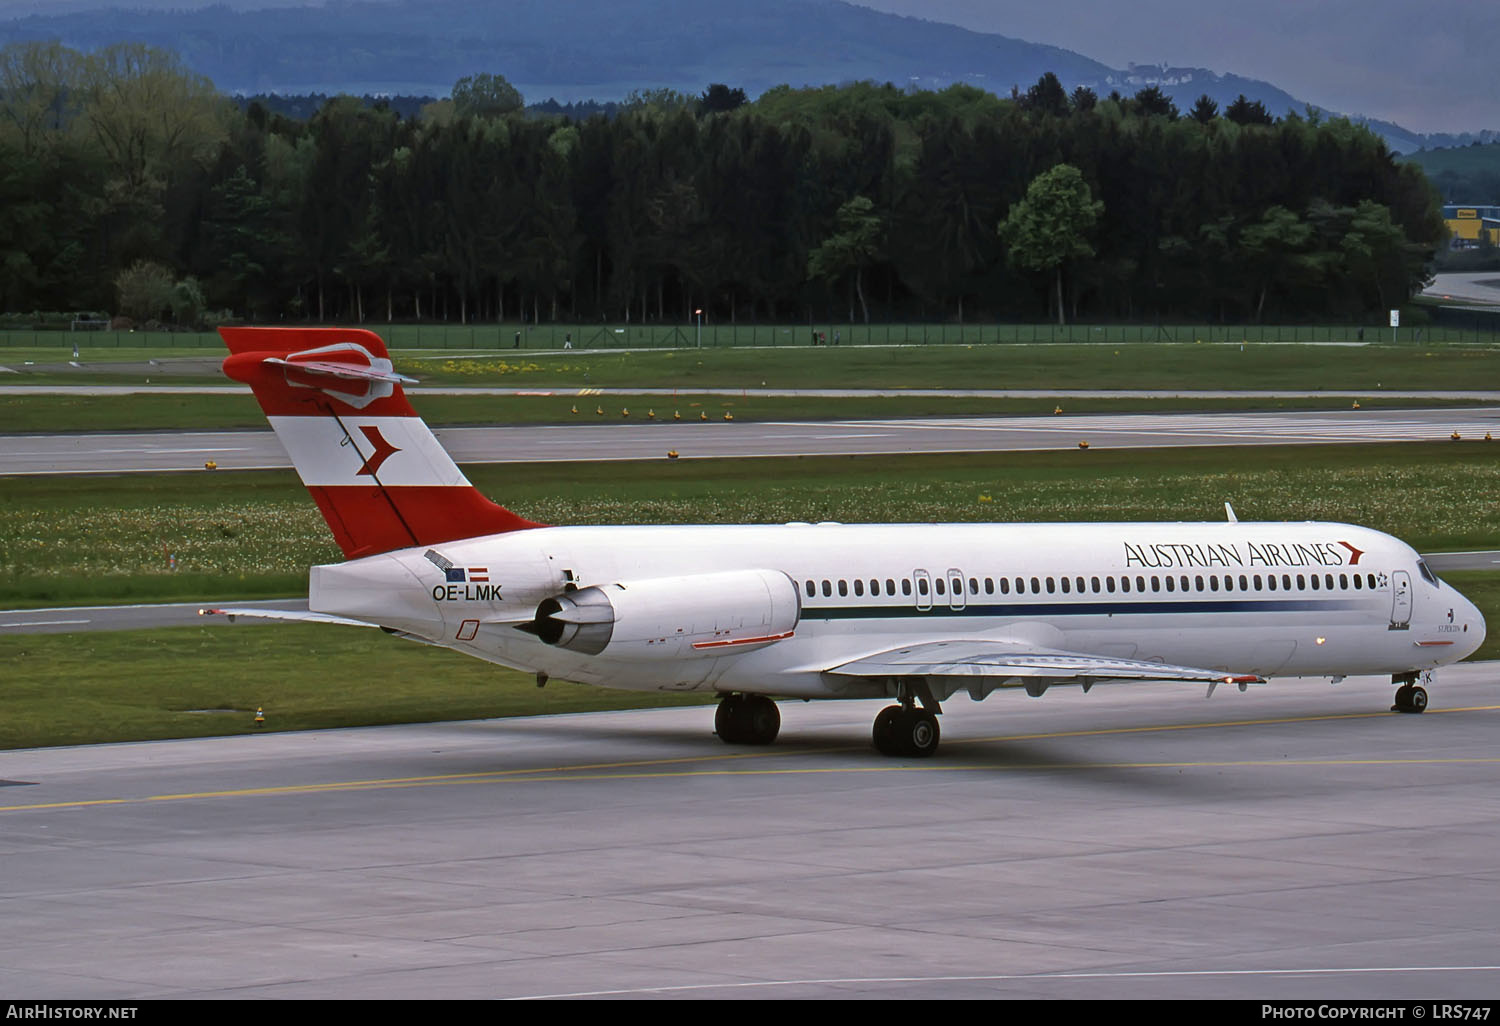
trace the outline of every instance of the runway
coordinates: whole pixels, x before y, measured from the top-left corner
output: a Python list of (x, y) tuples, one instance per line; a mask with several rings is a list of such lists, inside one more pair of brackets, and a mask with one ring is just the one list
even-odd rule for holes
[(712, 737), (709, 707), (0, 753), (0, 911), (0, 992), (26, 998), (518, 998), (527, 997), (1469, 999), (1491, 999), (1500, 985), (1500, 873), (1492, 855), (1500, 841), (1497, 663), (1441, 670), (1427, 715), (1390, 715), (1388, 681), (1280, 682), (1244, 694), (1160, 684), (949, 702), (943, 751), (930, 762), (880, 758), (868, 745), (874, 703), (783, 703), (784, 740), (769, 750), (730, 749)]
[[(686, 458), (1007, 451), (1073, 448), (1086, 441), (1093, 448), (1337, 443), (1446, 440), (1456, 431), (1467, 440), (1500, 433), (1500, 407), (1447, 410), (1371, 410), (1241, 413), (1106, 414), (1079, 416), (907, 419), (861, 421), (600, 423), (559, 426), (510, 426), (433, 429), (457, 463), (661, 459), (669, 449)], [(271, 431), (230, 431), (9, 436), (0, 454), (0, 475), (117, 473), (201, 470), (210, 460), (221, 470), (287, 468), (291, 463)]]

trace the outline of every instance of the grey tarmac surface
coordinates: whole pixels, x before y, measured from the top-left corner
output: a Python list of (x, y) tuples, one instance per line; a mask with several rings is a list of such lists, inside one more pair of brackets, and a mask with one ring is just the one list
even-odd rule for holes
[[(1035, 450), (1073, 448), (1085, 440), (1091, 448), (1328, 443), (1441, 440), (1456, 432), (1470, 440), (1500, 433), (1500, 408), (1203, 413), (742, 423), (722, 422), (598, 423), (558, 426), (509, 426), (433, 429), (458, 463), (660, 459), (671, 449), (686, 458)], [(187, 432), (8, 436), (0, 447), (0, 475), (104, 473), (200, 470), (211, 460), (222, 470), (282, 468), (291, 464), (273, 433), (266, 431)]]
[(769, 749), (729, 749), (711, 736), (711, 708), (639, 711), (0, 753), (0, 993), (24, 999), (664, 997), (709, 998), (1146, 998), (1484, 1000), (1500, 992), (1499, 758), (1500, 664), (1471, 664), (1440, 671), (1426, 715), (1391, 715), (1388, 681), (1281, 681), (1245, 692), (1165, 685), (1056, 689), (1037, 701), (1018, 693), (948, 703), (942, 751), (931, 761), (880, 758), (867, 737), (878, 703), (782, 703), (783, 739)]

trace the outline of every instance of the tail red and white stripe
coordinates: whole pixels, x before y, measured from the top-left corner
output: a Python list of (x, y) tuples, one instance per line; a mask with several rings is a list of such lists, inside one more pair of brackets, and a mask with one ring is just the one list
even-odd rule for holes
[(400, 384), (413, 380), (395, 373), (383, 341), (372, 331), (336, 328), (222, 328), (219, 333), (232, 353), (222, 365), (226, 376), (249, 385), (347, 558), (539, 526), (486, 499), (468, 481), (406, 399)]

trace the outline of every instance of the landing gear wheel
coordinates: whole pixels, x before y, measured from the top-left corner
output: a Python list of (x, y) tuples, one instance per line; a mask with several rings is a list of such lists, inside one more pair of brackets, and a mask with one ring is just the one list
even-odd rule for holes
[(768, 698), (758, 695), (745, 696), (741, 717), (744, 729), (742, 743), (756, 745), (768, 745), (774, 742), (779, 732), (780, 722), (779, 710), (774, 702)]
[(773, 743), (779, 733), (780, 721), (779, 710), (774, 702), (763, 695), (727, 695), (720, 703), (715, 714), (715, 731), (722, 741), (730, 744), (767, 745)]
[(901, 754), (898, 737), (901, 721), (904, 711), (901, 706), (889, 706), (880, 711), (873, 723), (872, 737), (875, 748), (883, 755), (892, 756)]
[(1395, 703), (1392, 707), (1393, 712), (1416, 714), (1422, 713), (1428, 707), (1428, 694), (1424, 687), (1409, 683), (1401, 685), (1397, 690), (1395, 697)]
[(883, 755), (924, 758), (932, 755), (937, 750), (940, 734), (936, 716), (925, 709), (906, 709), (900, 706), (891, 706), (882, 710), (874, 722), (872, 737), (876, 749)]
[(744, 743), (741, 733), (743, 701), (743, 695), (728, 695), (718, 705), (715, 716), (715, 732), (723, 742), (730, 744)]
[(940, 738), (940, 732), (936, 716), (925, 710), (914, 710), (905, 717), (905, 729), (901, 736), (907, 754), (914, 757), (922, 758), (929, 757), (936, 752)]

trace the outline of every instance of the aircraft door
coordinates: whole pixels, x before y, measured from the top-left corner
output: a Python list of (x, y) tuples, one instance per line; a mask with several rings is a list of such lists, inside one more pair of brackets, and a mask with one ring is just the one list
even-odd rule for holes
[(961, 569), (950, 568), (946, 573), (949, 589), (949, 603), (951, 609), (958, 610), (964, 609), (966, 604), (965, 581)]
[(924, 569), (917, 569), (913, 571), (916, 609), (920, 611), (927, 611), (931, 609), (933, 604), (933, 590), (929, 572)]
[(1405, 571), (1393, 571), (1392, 578), (1393, 604), (1390, 625), (1392, 629), (1404, 629), (1409, 626), (1412, 610), (1412, 600), (1410, 574)]

